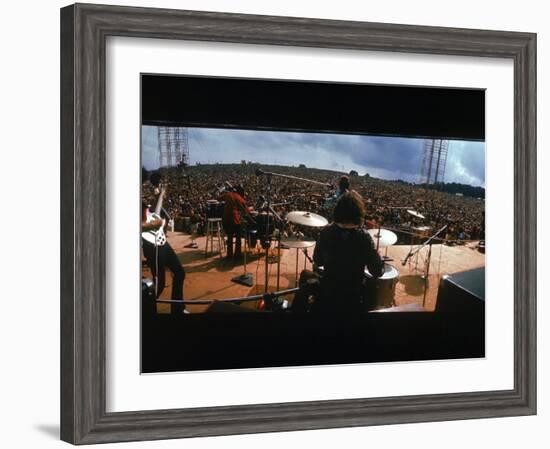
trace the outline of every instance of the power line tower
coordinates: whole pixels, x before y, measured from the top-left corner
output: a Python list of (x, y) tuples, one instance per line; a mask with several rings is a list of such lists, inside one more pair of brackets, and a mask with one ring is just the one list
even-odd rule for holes
[(425, 185), (443, 183), (445, 174), (446, 163), (449, 144), (449, 140), (437, 139), (424, 139), (424, 153), (419, 182)]
[(187, 165), (189, 161), (189, 150), (188, 129), (183, 127), (158, 127), (159, 167), (175, 166), (179, 164)]

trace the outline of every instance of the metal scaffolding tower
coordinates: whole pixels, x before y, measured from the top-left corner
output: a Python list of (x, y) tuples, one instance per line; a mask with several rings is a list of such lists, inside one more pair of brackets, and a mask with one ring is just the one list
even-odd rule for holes
[(443, 183), (444, 181), (445, 172), (449, 141), (441, 139), (426, 139), (424, 142), (424, 153), (419, 182), (425, 185)]
[(175, 166), (179, 164), (187, 165), (189, 161), (189, 152), (188, 129), (183, 127), (158, 127), (158, 138), (159, 160), (160, 167)]

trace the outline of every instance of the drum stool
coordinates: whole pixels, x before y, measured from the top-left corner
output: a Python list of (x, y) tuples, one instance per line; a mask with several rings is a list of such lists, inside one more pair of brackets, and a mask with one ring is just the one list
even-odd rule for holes
[(225, 245), (224, 240), (222, 234), (222, 218), (207, 218), (206, 234), (205, 257), (208, 255), (208, 248), (210, 242), (210, 251), (214, 251), (214, 242), (216, 239), (218, 247), (217, 251), (222, 258), (222, 251), (225, 250)]

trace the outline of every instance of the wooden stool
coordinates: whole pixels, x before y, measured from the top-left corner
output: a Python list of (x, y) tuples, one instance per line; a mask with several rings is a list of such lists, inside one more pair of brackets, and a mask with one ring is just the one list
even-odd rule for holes
[(214, 251), (214, 240), (216, 240), (218, 246), (217, 251), (222, 258), (222, 251), (225, 250), (225, 245), (224, 240), (222, 234), (222, 218), (207, 218), (206, 237), (205, 256), (209, 255), (208, 254), (208, 248), (210, 242), (210, 251)]

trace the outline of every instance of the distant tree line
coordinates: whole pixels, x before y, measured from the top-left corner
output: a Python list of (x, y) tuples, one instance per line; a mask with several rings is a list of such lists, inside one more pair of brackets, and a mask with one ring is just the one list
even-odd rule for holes
[(463, 194), (461, 195), (477, 198), (485, 198), (485, 188), (479, 187), (458, 183), (439, 183), (428, 186), (430, 188), (452, 194)]

